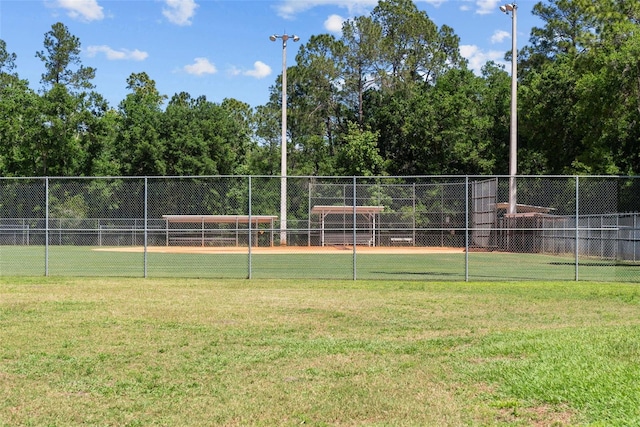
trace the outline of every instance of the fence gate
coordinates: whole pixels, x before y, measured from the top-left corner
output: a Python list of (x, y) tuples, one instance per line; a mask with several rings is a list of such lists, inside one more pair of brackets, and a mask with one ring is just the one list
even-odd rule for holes
[(489, 248), (496, 245), (495, 231), (497, 224), (497, 212), (496, 208), (498, 180), (496, 178), (482, 181), (476, 181), (472, 182), (472, 222), (471, 245), (478, 248)]

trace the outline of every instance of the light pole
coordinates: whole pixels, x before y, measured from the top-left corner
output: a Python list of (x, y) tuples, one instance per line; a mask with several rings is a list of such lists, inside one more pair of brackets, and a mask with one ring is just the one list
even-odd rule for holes
[(509, 183), (509, 214), (515, 214), (517, 211), (517, 192), (516, 185), (517, 163), (517, 71), (517, 54), (516, 31), (517, 27), (516, 23), (517, 7), (515, 3), (500, 5), (500, 10), (508, 15), (511, 11), (512, 19), (512, 60), (511, 83), (511, 113), (510, 136), (510, 153), (509, 174), (510, 178)]
[(278, 35), (273, 34), (268, 38), (274, 42), (278, 39), (282, 40), (283, 49), (282, 54), (282, 108), (281, 131), (281, 184), (280, 229), (280, 245), (285, 246), (287, 245), (287, 157), (286, 139), (287, 119), (287, 81), (286, 52), (287, 42), (290, 38), (295, 42), (299, 41), (299, 38), (296, 34), (291, 36), (286, 34)]

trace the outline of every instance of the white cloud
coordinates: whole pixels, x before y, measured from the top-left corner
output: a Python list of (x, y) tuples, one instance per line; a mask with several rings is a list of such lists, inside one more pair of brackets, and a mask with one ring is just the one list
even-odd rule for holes
[(254, 68), (250, 70), (243, 72), (244, 75), (254, 77), (258, 79), (264, 78), (270, 75), (272, 71), (271, 67), (264, 63), (260, 61), (256, 61), (254, 64)]
[[(378, 0), (280, 0), (275, 7), (278, 15), (286, 19), (292, 19), (297, 14), (316, 7), (325, 6), (334, 6), (343, 8), (348, 10), (348, 14), (351, 16), (363, 14), (371, 10), (378, 4)], [(414, 0), (417, 2), (427, 3), (437, 7), (446, 2), (448, 0)]]
[(281, 0), (275, 7), (278, 15), (286, 19), (291, 19), (297, 14), (319, 6), (335, 6), (344, 8), (348, 10), (350, 15), (362, 13), (371, 9), (378, 4), (378, 0), (303, 0)]
[(502, 43), (505, 39), (510, 39), (511, 35), (510, 33), (502, 30), (499, 30), (495, 31), (491, 38), (491, 42), (494, 44), (498, 43)]
[(343, 24), (346, 19), (336, 14), (332, 14), (325, 20), (324, 24), (324, 28), (331, 33), (341, 33)]
[(227, 69), (227, 74), (230, 76), (237, 76), (242, 74), (242, 70), (235, 66), (229, 66)]
[(499, 10), (499, 4), (504, 0), (477, 0), (476, 3), (477, 8), (475, 13), (482, 15), (493, 13)]
[(205, 74), (216, 74), (217, 70), (214, 64), (210, 63), (207, 58), (199, 57), (194, 60), (194, 64), (184, 66), (184, 71), (191, 75), (201, 76)]
[(192, 24), (191, 20), (193, 17), (198, 6), (194, 0), (164, 0), (167, 8), (163, 8), (162, 14), (172, 23), (182, 26), (187, 26)]
[(83, 21), (87, 21), (102, 20), (104, 17), (103, 8), (98, 4), (96, 0), (56, 0), (54, 7), (65, 9), (69, 17)]
[(499, 64), (505, 64), (504, 60), (504, 52), (492, 50), (488, 51), (482, 51), (475, 45), (461, 45), (460, 50), (461, 56), (468, 60), (469, 64), (469, 68), (479, 75), (481, 72), (481, 68), (489, 61), (493, 61)]
[(100, 53), (104, 53), (108, 60), (126, 60), (143, 61), (148, 57), (148, 53), (137, 49), (133, 50), (133, 51), (126, 49), (115, 50), (108, 46), (104, 45), (97, 46), (90, 46), (86, 48), (86, 52), (89, 57), (93, 57)]
[(439, 7), (439, 6), (447, 1), (448, 0), (414, 0), (417, 2), (422, 2), (427, 3), (435, 7)]

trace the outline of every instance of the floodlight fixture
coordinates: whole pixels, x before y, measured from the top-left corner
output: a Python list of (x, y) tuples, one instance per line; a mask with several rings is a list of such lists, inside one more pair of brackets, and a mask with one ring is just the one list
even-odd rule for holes
[(499, 7), (500, 9), (503, 13), (507, 13), (513, 11), (517, 8), (517, 6), (514, 2), (513, 4), (508, 4), (502, 5)]

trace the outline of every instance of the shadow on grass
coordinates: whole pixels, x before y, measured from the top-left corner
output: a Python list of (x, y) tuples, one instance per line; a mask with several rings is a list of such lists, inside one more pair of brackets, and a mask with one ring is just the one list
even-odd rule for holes
[(371, 271), (370, 273), (374, 274), (389, 275), (415, 275), (426, 276), (424, 275), (433, 276), (458, 276), (461, 274), (457, 273), (435, 272), (420, 272), (398, 271)]
[[(640, 264), (636, 263), (611, 262), (579, 262), (578, 265), (580, 267), (631, 267), (640, 268)], [(576, 264), (572, 262), (550, 262), (549, 265), (568, 266), (573, 266)]]

